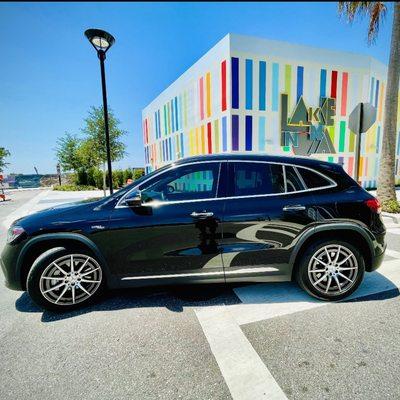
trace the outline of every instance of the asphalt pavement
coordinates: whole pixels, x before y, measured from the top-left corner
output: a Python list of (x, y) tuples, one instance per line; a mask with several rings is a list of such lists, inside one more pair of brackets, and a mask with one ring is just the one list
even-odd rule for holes
[[(25, 293), (10, 291), (0, 284), (0, 399), (201, 399), (384, 399), (400, 398), (400, 351), (399, 330), (400, 242), (399, 227), (388, 221), (389, 252), (381, 271), (369, 275), (365, 283), (351, 300), (330, 304), (313, 300), (291, 283), (253, 285), (168, 287), (127, 290), (110, 293), (97, 304), (75, 312), (56, 314), (40, 310)], [(37, 191), (13, 193), (12, 201), (0, 204), (0, 248), (5, 244), (5, 222), (25, 211), (34, 210), (71, 199), (71, 194)]]

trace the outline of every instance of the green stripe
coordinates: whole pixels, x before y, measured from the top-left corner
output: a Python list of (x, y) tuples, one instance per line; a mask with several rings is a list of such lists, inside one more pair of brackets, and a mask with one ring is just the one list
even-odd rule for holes
[(285, 93), (289, 94), (288, 95), (288, 103), (290, 106), (291, 84), (291, 65), (286, 64), (285, 67)]
[(344, 121), (340, 121), (340, 130), (339, 147), (339, 152), (344, 152), (345, 148), (345, 140), (346, 126), (346, 122)]
[(355, 146), (355, 134), (351, 131), (349, 131), (349, 152), (354, 152)]

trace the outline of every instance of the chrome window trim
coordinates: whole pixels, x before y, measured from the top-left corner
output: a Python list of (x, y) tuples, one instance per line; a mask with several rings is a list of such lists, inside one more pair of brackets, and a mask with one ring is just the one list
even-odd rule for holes
[(299, 167), (296, 166), (294, 169), (297, 176), (301, 183), (305, 189), (308, 189), (308, 187), (304, 181), (302, 177), (300, 172), (298, 170)]
[[(305, 166), (298, 165), (290, 163), (272, 161), (252, 160), (241, 159), (233, 160), (222, 159), (220, 160), (210, 160), (200, 161), (179, 165), (175, 165), (171, 164), (171, 168), (149, 178), (149, 180), (154, 178), (158, 176), (162, 173), (168, 172), (172, 169), (195, 164), (215, 162), (220, 163), (218, 182), (219, 186), (219, 179), (221, 172), (222, 162), (238, 162), (263, 163), (279, 165), (283, 167), (284, 180), (285, 184), (285, 193), (275, 193), (251, 195), (239, 196), (215, 197), (211, 198), (186, 200), (164, 202), (162, 201), (158, 201), (146, 204), (147, 206), (156, 207), (163, 205), (169, 205), (200, 202), (209, 201), (230, 200), (248, 198), (255, 198), (277, 196), (283, 196), (320, 190), (336, 187), (337, 183), (332, 179), (312, 168)], [(286, 177), (285, 166), (289, 166), (307, 169), (321, 176), (331, 184), (315, 188), (309, 188), (302, 190), (290, 192), (287, 192), (286, 183)], [(129, 206), (119, 205), (131, 192), (137, 188), (137, 186), (135, 186), (120, 199), (115, 207), (116, 208), (129, 208)], [(145, 184), (148, 180), (146, 180), (139, 185)], [(218, 195), (218, 191), (219, 187), (218, 186), (216, 195)]]

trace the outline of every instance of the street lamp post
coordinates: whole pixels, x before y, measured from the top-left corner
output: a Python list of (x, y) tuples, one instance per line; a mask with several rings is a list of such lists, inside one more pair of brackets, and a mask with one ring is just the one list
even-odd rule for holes
[(89, 29), (85, 31), (85, 35), (97, 52), (98, 57), (100, 61), (101, 77), (102, 90), (103, 100), (104, 120), (105, 124), (106, 146), (109, 184), (110, 190), (110, 194), (113, 194), (112, 174), (111, 153), (110, 149), (109, 126), (108, 118), (107, 95), (106, 89), (105, 70), (104, 62), (106, 58), (106, 53), (109, 49), (115, 42), (115, 38), (110, 34), (102, 30), (96, 29)]

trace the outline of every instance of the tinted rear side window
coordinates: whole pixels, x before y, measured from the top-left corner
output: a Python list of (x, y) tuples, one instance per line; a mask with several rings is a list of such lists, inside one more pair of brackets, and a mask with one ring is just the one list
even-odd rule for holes
[(293, 192), (298, 191), (306, 189), (305, 188), (300, 178), (296, 172), (294, 167), (290, 166), (285, 166), (286, 180), (287, 188), (287, 192)]
[(265, 163), (238, 162), (231, 164), (232, 177), (229, 193), (230, 191), (230, 196), (246, 196), (268, 194), (279, 193), (284, 192), (283, 175), (282, 166)]
[(331, 182), (319, 174), (313, 171), (304, 168), (298, 167), (298, 170), (302, 177), (308, 189), (323, 187), (330, 186)]

